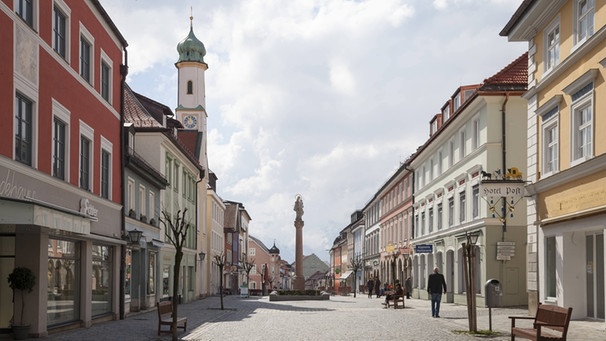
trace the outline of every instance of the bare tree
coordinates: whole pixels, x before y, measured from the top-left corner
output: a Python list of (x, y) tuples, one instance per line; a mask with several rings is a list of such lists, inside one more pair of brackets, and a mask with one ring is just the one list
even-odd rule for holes
[(356, 256), (358, 257), (353, 257), (350, 261), (349, 267), (353, 272), (354, 276), (353, 281), (353, 288), (354, 298), (356, 297), (357, 285), (357, 272), (363, 269), (364, 267), (364, 262), (361, 256)]
[(223, 297), (223, 271), (225, 264), (225, 255), (222, 253), (213, 256), (215, 264), (219, 267), (220, 281), (219, 289), (220, 299), (221, 310), (224, 310)]
[(178, 311), (179, 283), (181, 262), (183, 257), (183, 248), (186, 241), (187, 234), (190, 226), (185, 217), (187, 211), (187, 207), (182, 210), (178, 210), (173, 219), (171, 219), (170, 212), (162, 211), (163, 218), (160, 218), (160, 221), (165, 228), (165, 234), (169, 241), (175, 248), (175, 261), (173, 269), (173, 293), (172, 297), (173, 315), (173, 319), (171, 327), (172, 335), (172, 340), (176, 341), (178, 332), (177, 327)]
[(249, 289), (249, 283), (250, 273), (253, 268), (254, 268), (255, 264), (255, 259), (253, 258), (249, 260), (246, 254), (244, 252), (243, 255), (243, 259), (242, 266), (246, 273), (246, 277), (247, 289)]

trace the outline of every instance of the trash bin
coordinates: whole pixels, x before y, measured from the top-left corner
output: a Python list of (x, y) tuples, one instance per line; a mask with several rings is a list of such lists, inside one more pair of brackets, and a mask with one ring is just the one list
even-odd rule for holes
[(485, 285), (485, 303), (488, 308), (496, 307), (500, 307), (502, 304), (502, 289), (500, 281), (496, 279), (489, 279)]

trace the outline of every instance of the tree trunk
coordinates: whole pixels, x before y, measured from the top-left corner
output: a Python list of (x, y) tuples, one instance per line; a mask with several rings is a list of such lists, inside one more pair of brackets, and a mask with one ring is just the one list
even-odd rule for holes
[(171, 327), (172, 335), (172, 341), (178, 341), (178, 331), (177, 327), (178, 311), (179, 286), (180, 268), (181, 262), (183, 257), (183, 253), (181, 249), (177, 248), (175, 255), (174, 271), (173, 282), (173, 297), (172, 302), (173, 310), (173, 319)]
[(221, 310), (224, 310), (223, 297), (223, 267), (220, 267), (220, 300)]

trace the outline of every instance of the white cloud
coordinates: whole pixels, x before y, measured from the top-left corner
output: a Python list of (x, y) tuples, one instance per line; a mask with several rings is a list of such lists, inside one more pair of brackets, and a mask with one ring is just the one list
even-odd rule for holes
[[(428, 136), (429, 120), (459, 85), (481, 82), (518, 57), (527, 45), (510, 43), (498, 34), (521, 1), (449, 0), (422, 1), (404, 0), (199, 0), (193, 7), (195, 35), (206, 45), (208, 69), (206, 73), (209, 166), (218, 176), (218, 192), (223, 199), (242, 202), (252, 217), (250, 232), (271, 247), (275, 238), (283, 258), (294, 261), (294, 194), (302, 193), (305, 203), (304, 249), (306, 253), (314, 252), (322, 259), (328, 259), (327, 250), (340, 230), (349, 224), (350, 214), (363, 206), (396, 169)], [(100, 0), (129, 43), (128, 49), (130, 73), (127, 80), (134, 90), (172, 107), (176, 107), (176, 46), (189, 32), (190, 1), (182, 0)]]

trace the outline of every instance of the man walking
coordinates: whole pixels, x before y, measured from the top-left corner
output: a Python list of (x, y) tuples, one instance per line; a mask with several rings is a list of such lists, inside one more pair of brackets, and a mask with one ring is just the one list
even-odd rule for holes
[(374, 282), (371, 277), (367, 282), (368, 298), (372, 298), (372, 294), (374, 286)]
[(432, 317), (439, 318), (439, 313), (442, 294), (447, 292), (447, 288), (444, 276), (438, 272), (441, 270), (437, 267), (436, 267), (433, 274), (429, 275), (428, 282), (428, 294), (430, 295), (431, 299)]

